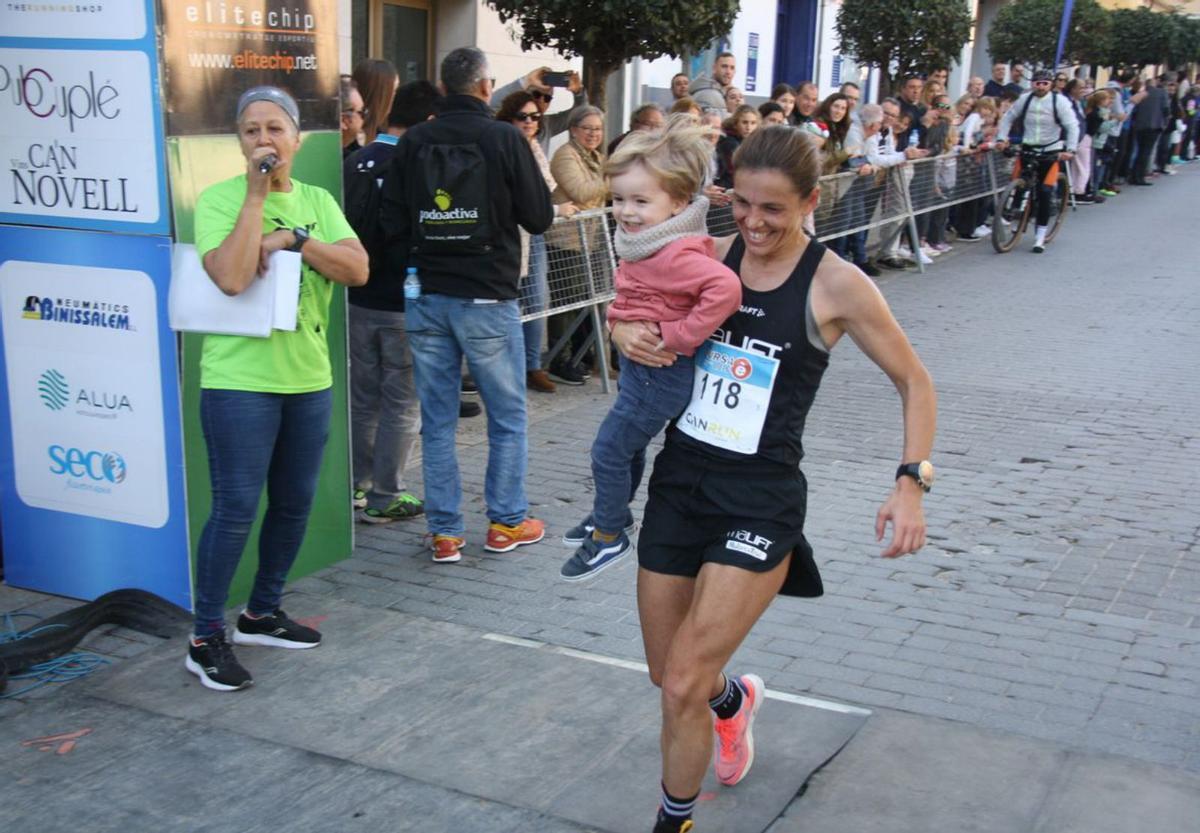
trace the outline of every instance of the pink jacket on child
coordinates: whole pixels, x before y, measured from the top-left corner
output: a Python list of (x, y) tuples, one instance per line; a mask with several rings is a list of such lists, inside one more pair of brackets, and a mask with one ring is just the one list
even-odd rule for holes
[(735, 273), (715, 258), (715, 244), (708, 236), (688, 236), (672, 242), (644, 260), (620, 262), (615, 275), (616, 298), (608, 307), (607, 318), (610, 326), (616, 321), (656, 321), (660, 326), (662, 342), (667, 350), (689, 356), (731, 315), (739, 308), (741, 301), (741, 281)]

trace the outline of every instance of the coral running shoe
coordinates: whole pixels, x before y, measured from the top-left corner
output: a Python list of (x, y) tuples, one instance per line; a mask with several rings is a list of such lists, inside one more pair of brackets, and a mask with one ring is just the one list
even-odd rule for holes
[(716, 743), (714, 767), (718, 779), (723, 785), (732, 786), (738, 783), (748, 774), (754, 759), (753, 721), (765, 695), (765, 684), (758, 675), (746, 674), (736, 679), (743, 692), (743, 702), (737, 714), (727, 720), (715, 719)]
[(465, 543), (464, 539), (455, 536), (435, 534), (432, 541), (432, 560), (437, 563), (453, 563), (461, 560), (461, 548)]
[(545, 526), (543, 521), (532, 518), (527, 518), (518, 525), (510, 526), (494, 522), (490, 524), (484, 549), (490, 552), (501, 553), (512, 551), (519, 546), (536, 543), (544, 538)]

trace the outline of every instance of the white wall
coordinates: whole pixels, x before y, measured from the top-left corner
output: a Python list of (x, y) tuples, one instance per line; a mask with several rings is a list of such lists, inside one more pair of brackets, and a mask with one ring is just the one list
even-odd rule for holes
[[(555, 51), (544, 49), (534, 49), (527, 52), (520, 49), (519, 36), (514, 39), (513, 34), (519, 31), (513, 23), (503, 24), (497, 13), (488, 7), (480, 0), (472, 0), (475, 7), (476, 30), (473, 43), (486, 53), (498, 85), (503, 85), (541, 66), (548, 66), (557, 71), (572, 69), (582, 72), (582, 59), (567, 59)], [(565, 92), (557, 92), (551, 111), (569, 108), (572, 97)], [(446, 51), (467, 43), (446, 44)], [(439, 42), (438, 48), (440, 55), (445, 55)]]
[[(836, 21), (842, 0), (824, 0), (818, 24), (818, 43), (814, 82), (818, 85), (820, 96), (823, 98), (837, 91), (844, 82), (853, 81), (865, 89), (868, 76), (868, 67), (856, 64), (853, 59), (840, 53), (840, 43), (836, 29)], [(834, 83), (834, 72), (839, 56), (841, 60), (838, 83)]]
[[(739, 15), (735, 20), (730, 37), (730, 51), (734, 53), (736, 61), (736, 73), (733, 85), (741, 88), (748, 98), (769, 98), (773, 82), (777, 4), (776, 0), (741, 0)], [(755, 61), (753, 81), (750, 76), (750, 45), (752, 39), (757, 39), (757, 56)]]
[(352, 37), (351, 4), (350, 0), (340, 0), (338, 7), (338, 28), (337, 41), (339, 61), (339, 74), (349, 74), (352, 70)]

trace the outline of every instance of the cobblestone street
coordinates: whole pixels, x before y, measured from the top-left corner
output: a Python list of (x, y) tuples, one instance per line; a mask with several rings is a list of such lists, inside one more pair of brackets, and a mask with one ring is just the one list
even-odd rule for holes
[[(987, 243), (960, 244), (925, 273), (890, 273), (880, 282), (884, 294), (933, 375), (939, 392), (938, 484), (925, 503), (931, 542), (917, 557), (884, 562), (873, 539), (873, 514), (889, 488), (901, 445), (898, 397), (886, 379), (848, 341), (838, 346), (809, 424), (804, 468), (810, 484), (808, 531), (825, 578), (826, 595), (817, 601), (779, 599), (750, 636), (735, 666), (761, 673), (773, 689), (951, 719), (1200, 771), (1200, 571), (1195, 562), (1200, 453), (1195, 412), (1200, 401), (1197, 271), (1195, 255), (1177, 224), (1195, 204), (1200, 171), (1193, 165), (1147, 189), (1130, 189), (1104, 206), (1079, 208), (1046, 254), (996, 255)], [(460, 455), (470, 508), (467, 556), (459, 566), (432, 565), (421, 548), (422, 524), (358, 525), (356, 557), (294, 584), (299, 589), (625, 659), (642, 659), (630, 562), (580, 587), (558, 581), (558, 565), (569, 553), (556, 538), (588, 510), (591, 494), (588, 448), (609, 401), (594, 380), (588, 387), (532, 396), (529, 490), (535, 513), (548, 521), (547, 540), (516, 555), (483, 557), (482, 475), (486, 449), (482, 419), (463, 424)]]

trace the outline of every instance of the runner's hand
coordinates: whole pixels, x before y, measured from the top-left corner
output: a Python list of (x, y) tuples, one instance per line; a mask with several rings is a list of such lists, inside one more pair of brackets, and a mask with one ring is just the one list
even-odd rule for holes
[(626, 322), (619, 321), (612, 326), (611, 339), (621, 353), (631, 360), (648, 367), (663, 367), (672, 365), (676, 358), (675, 353), (660, 349), (661, 333), (657, 323), (648, 321)]
[(891, 558), (915, 552), (925, 545), (926, 539), (926, 528), (923, 514), (922, 501), (923, 493), (918, 484), (909, 477), (903, 476), (897, 480), (893, 492), (878, 511), (875, 524), (877, 541), (883, 540), (888, 522), (892, 524), (892, 539), (890, 545), (880, 553), (882, 557)]

